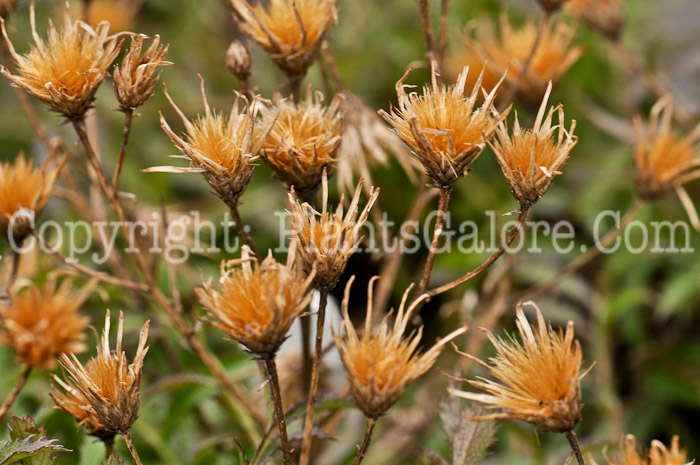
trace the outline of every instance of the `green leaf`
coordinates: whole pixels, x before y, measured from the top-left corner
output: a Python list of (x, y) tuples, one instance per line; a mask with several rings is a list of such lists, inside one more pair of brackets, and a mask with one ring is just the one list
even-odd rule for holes
[(488, 448), (493, 444), (498, 427), (495, 421), (477, 421), (472, 418), (484, 415), (485, 408), (480, 404), (469, 401), (463, 410), (461, 399), (450, 395), (444, 395), (439, 404), (439, 409), (442, 425), (452, 446), (452, 465), (477, 465), (481, 463), (487, 454)]
[(0, 442), (0, 465), (7, 465), (20, 462), (24, 465), (39, 465), (50, 464), (54, 461), (50, 454), (53, 451), (69, 451), (55, 442), (58, 440), (37, 439), (31, 436), (26, 438), (13, 441), (12, 440)]

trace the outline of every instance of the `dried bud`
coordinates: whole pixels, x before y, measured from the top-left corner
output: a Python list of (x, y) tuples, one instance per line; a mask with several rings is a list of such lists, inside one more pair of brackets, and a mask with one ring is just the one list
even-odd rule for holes
[(227, 51), (226, 58), (226, 65), (230, 70), (239, 80), (244, 81), (249, 77), (252, 61), (251, 56), (247, 48), (239, 41), (235, 40), (230, 45)]
[(150, 47), (142, 54), (143, 41), (149, 37), (142, 34), (137, 36), (132, 36), (130, 48), (123, 58), (121, 69), (117, 64), (113, 70), (114, 90), (122, 111), (130, 111), (142, 105), (153, 95), (155, 86), (159, 79), (159, 75), (156, 75), (157, 67), (173, 64), (163, 60), (169, 49), (169, 45), (160, 46), (160, 36), (156, 35)]

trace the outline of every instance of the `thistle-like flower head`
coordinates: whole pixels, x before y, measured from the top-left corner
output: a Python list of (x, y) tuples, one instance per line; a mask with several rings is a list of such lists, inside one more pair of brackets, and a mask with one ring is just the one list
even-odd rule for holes
[(141, 34), (136, 36), (132, 36), (130, 48), (123, 58), (121, 68), (117, 65), (113, 69), (114, 89), (122, 111), (132, 110), (142, 105), (153, 95), (155, 86), (160, 77), (156, 73), (159, 66), (173, 65), (172, 63), (164, 60), (170, 45), (160, 46), (160, 38), (157, 34), (150, 47), (143, 53), (143, 43), (147, 36)]
[(262, 157), (289, 190), (293, 185), (296, 192), (307, 199), (316, 192), (322, 181), (324, 170), (330, 175), (334, 171), (335, 156), (342, 139), (344, 122), (343, 97), (340, 93), (332, 100), (330, 106), (324, 108), (322, 94), (317, 92), (314, 97), (309, 88), (305, 101), (297, 103), (277, 98), (274, 107), (262, 109), (264, 124), (271, 125), (276, 120), (264, 143), (262, 150)]
[(350, 257), (357, 248), (361, 239), (360, 231), (379, 193), (379, 189), (371, 188), (368, 201), (363, 210), (358, 206), (364, 180), (360, 180), (346, 213), (343, 207), (343, 196), (335, 211), (328, 211), (328, 195), (327, 176), (323, 178), (323, 198), (322, 211), (317, 213), (309, 203), (300, 204), (296, 199), (293, 192), (288, 194), (292, 232), (293, 236), (297, 243), (297, 256), (305, 273), (310, 274), (315, 270), (314, 283), (318, 289), (332, 290), (343, 272)]
[(309, 276), (305, 276), (294, 262), (294, 247), (291, 248), (286, 265), (279, 263), (270, 255), (259, 263), (251, 258), (245, 247), (241, 259), (222, 263), (218, 290), (213, 289), (210, 281), (204, 283), (196, 292), (200, 302), (211, 316), (215, 318), (212, 324), (244, 346), (252, 353), (261, 357), (268, 357), (274, 355), (285, 339), (288, 331), (295, 319), (305, 311), (312, 298), (313, 292), (311, 286), (314, 276), (313, 271)]
[(449, 389), (453, 395), (483, 403), (499, 412), (477, 418), (482, 420), (514, 419), (530, 422), (545, 431), (561, 433), (571, 431), (581, 418), (582, 403), (580, 386), (582, 355), (580, 344), (574, 337), (573, 323), (569, 322), (565, 332), (555, 331), (546, 323), (535, 303), (529, 302), (536, 310), (537, 326), (531, 326), (525, 316), (521, 304), (517, 309), (517, 325), (522, 339), (519, 343), (512, 335), (506, 340), (497, 337), (481, 327), (497, 350), (497, 355), (491, 358), (487, 364), (469, 355), (464, 354), (486, 369), (495, 379), (478, 378), (473, 381), (466, 381), (469, 385), (484, 392), (480, 393)]
[(89, 323), (89, 318), (77, 312), (87, 298), (94, 283), (89, 284), (77, 293), (71, 291), (72, 281), (66, 278), (59, 284), (52, 277), (42, 286), (35, 286), (10, 294), (10, 303), (6, 306), (0, 306), (0, 315), (2, 319), (0, 330), (0, 344), (12, 348), (18, 362), (27, 364), (35, 368), (43, 368), (52, 369), (56, 364), (56, 359), (60, 354), (81, 352), (86, 350), (84, 331)]
[[(69, 380), (64, 381), (56, 375), (52, 375), (51, 383), (52, 391), (50, 395), (56, 405), (56, 407), (68, 413), (77, 421), (79, 426), (86, 428), (91, 435), (101, 438), (106, 439), (112, 438), (115, 433), (106, 431), (104, 425), (98, 416), (88, 400), (74, 384)], [(94, 359), (85, 364), (85, 370), (91, 378), (99, 376), (97, 372), (98, 366)]]
[(422, 95), (414, 92), (406, 94), (404, 82), (411, 72), (410, 68), (397, 83), (398, 109), (393, 109), (390, 115), (383, 111), (379, 112), (395, 130), (401, 139), (419, 159), (428, 175), (442, 188), (448, 188), (461, 177), (465, 175), (473, 161), (480, 155), (500, 120), (506, 117), (507, 113), (494, 118), (492, 113), (493, 103), (498, 85), (492, 89), (481, 106), (477, 107), (478, 96), (482, 89), (482, 75), (477, 81), (470, 94), (466, 97), (466, 81), (469, 69), (465, 67), (454, 86), (438, 85), (437, 76), (433, 72), (431, 85), (424, 87)]
[[(640, 455), (637, 449), (635, 439), (633, 435), (627, 435), (624, 440), (619, 453), (611, 459), (606, 454), (605, 459), (607, 465), (692, 465), (695, 461), (688, 461), (686, 452), (680, 449), (678, 436), (673, 436), (670, 449), (665, 446), (662, 442), (655, 440), (651, 442), (651, 446), (648, 452)], [(597, 462), (591, 457), (588, 458), (592, 465), (597, 465)]]
[(377, 278), (373, 278), (369, 285), (369, 292), (364, 330), (359, 336), (351, 322), (348, 313), (350, 291), (353, 279), (351, 279), (346, 287), (342, 305), (343, 327), (333, 331), (334, 340), (342, 361), (352, 392), (359, 407), (368, 418), (377, 418), (385, 413), (400, 397), (408, 385), (424, 374), (435, 362), (445, 344), (466, 331), (466, 326), (459, 328), (440, 340), (432, 347), (419, 356), (417, 349), (421, 341), (422, 328), (404, 337), (409, 321), (424, 299), (418, 299), (405, 309), (410, 287), (404, 294), (393, 324), (389, 323), (390, 314), (384, 318), (378, 328), (373, 331), (372, 291), (373, 283)]
[(240, 30), (260, 45), (289, 77), (297, 79), (305, 74), (307, 68), (313, 63), (330, 27), (337, 19), (336, 0), (271, 0), (264, 5), (260, 3), (251, 4), (246, 0), (230, 0), (237, 14), (234, 18)]
[[(550, 81), (532, 129), (522, 129), (516, 112), (512, 133), (510, 135), (505, 122), (501, 122), (496, 130), (497, 138), (493, 142), (488, 141), (496, 156), (511, 191), (523, 208), (529, 208), (548, 190), (554, 177), (561, 174), (560, 170), (567, 159), (571, 150), (577, 144), (577, 137), (573, 135), (576, 123), (573, 119), (567, 132), (562, 105), (546, 109), (552, 86)], [(556, 113), (558, 117), (558, 124), (554, 126), (553, 117)]]
[[(97, 354), (84, 366), (74, 354), (63, 354), (60, 359), (61, 365), (67, 373), (67, 382), (57, 381), (67, 392), (68, 399), (72, 399), (75, 404), (62, 402), (64, 398), (54, 397), (59, 407), (73, 414), (75, 405), (80, 405), (89, 412), (84, 418), (74, 415), (75, 418), (88, 424), (90, 428), (98, 428), (101, 424), (100, 434), (111, 433), (126, 433), (137, 419), (140, 402), (139, 398), (143, 364), (148, 347), (146, 347), (149, 325), (148, 320), (141, 328), (137, 350), (132, 363), (128, 363), (125, 353), (122, 349), (123, 325), (123, 312), (120, 313), (115, 350), (111, 350), (109, 341), (110, 325), (110, 312), (107, 311), (102, 336), (97, 345)], [(85, 406), (79, 395), (88, 401), (89, 407)]]
[(95, 29), (80, 20), (72, 21), (66, 8), (64, 28), (58, 30), (50, 23), (47, 40), (42, 39), (36, 31), (34, 1), (30, 8), (30, 19), (32, 32), (35, 43), (25, 55), (17, 54), (7, 34), (3, 20), (0, 18), (4, 38), (16, 63), (17, 75), (13, 74), (3, 67), (0, 71), (15, 85), (49, 105), (52, 110), (62, 114), (69, 121), (81, 121), (94, 102), (96, 92), (113, 61), (119, 53), (122, 43), (117, 36), (109, 36), (109, 23), (105, 22), (99, 24)]

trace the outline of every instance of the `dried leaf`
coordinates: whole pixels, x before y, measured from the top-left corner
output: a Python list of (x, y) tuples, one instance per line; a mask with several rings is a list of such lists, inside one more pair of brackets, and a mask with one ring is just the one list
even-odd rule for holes
[(497, 423), (493, 421), (477, 421), (470, 418), (482, 416), (486, 407), (478, 403), (468, 401), (466, 408), (462, 409), (462, 401), (455, 396), (445, 395), (440, 402), (439, 407), (441, 422), (453, 450), (452, 459), (452, 465), (477, 465), (481, 463), (487, 454), (488, 449), (495, 440), (495, 434), (498, 428)]

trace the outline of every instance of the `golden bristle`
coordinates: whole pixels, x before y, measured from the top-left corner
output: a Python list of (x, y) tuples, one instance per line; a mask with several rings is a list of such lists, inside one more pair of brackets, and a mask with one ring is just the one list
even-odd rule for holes
[(689, 181), (700, 177), (700, 124), (688, 135), (681, 135), (672, 128), (673, 102), (669, 96), (660, 99), (652, 108), (649, 122), (645, 128), (640, 118), (635, 118), (635, 129), (637, 141), (635, 149), (635, 155), (637, 174), (637, 192), (643, 198), (654, 199), (676, 188)]
[(62, 114), (70, 121), (82, 120), (94, 101), (96, 91), (103, 80), (111, 64), (119, 53), (122, 42), (115, 36), (109, 36), (109, 23), (101, 23), (95, 29), (80, 20), (72, 21), (66, 9), (64, 29), (58, 30), (50, 23), (47, 41), (40, 38), (36, 31), (34, 4), (32, 1), (30, 8), (30, 19), (32, 32), (35, 43), (25, 55), (17, 55), (5, 29), (4, 20), (0, 19), (3, 35), (17, 66), (17, 75), (13, 75), (3, 67), (0, 71), (15, 85), (49, 105), (52, 110)]
[[(201, 77), (201, 91), (206, 114), (197, 117), (194, 121), (190, 121), (177, 106), (166, 90), (166, 97), (182, 120), (186, 130), (186, 141), (174, 133), (161, 113), (160, 118), (161, 126), (173, 143), (191, 163), (191, 167), (181, 167), (165, 166), (148, 168), (145, 172), (171, 172), (175, 173), (200, 172), (214, 189), (215, 193), (230, 207), (236, 207), (240, 196), (252, 178), (254, 167), (254, 162), (258, 157), (267, 136), (275, 123), (274, 114), (261, 125), (257, 117), (258, 108), (264, 104), (257, 98), (251, 103), (243, 96), (238, 94), (229, 114), (215, 112), (209, 107), (204, 88), (204, 81)], [(240, 100), (244, 101), (244, 109), (240, 109)]]
[(11, 236), (16, 244), (21, 242), (30, 232), (34, 218), (45, 206), (57, 181), (61, 170), (66, 161), (65, 157), (53, 164), (51, 156), (41, 168), (34, 167), (32, 163), (25, 160), (24, 155), (20, 153), (18, 157), (12, 162), (0, 163), (0, 234), (9, 240)]
[(238, 16), (234, 17), (240, 30), (260, 45), (275, 61), (281, 69), (291, 77), (298, 78), (304, 75), (308, 66), (312, 64), (329, 28), (337, 20), (336, 0), (272, 0), (265, 5), (257, 3), (253, 6), (246, 0), (230, 0)]
[[(511, 191), (520, 204), (522, 208), (529, 208), (548, 190), (554, 177), (561, 174), (560, 169), (566, 161), (571, 150), (577, 144), (577, 137), (573, 134), (576, 124), (575, 120), (571, 120), (570, 130), (566, 131), (562, 104), (551, 108), (546, 113), (546, 109), (552, 86), (550, 81), (532, 129), (522, 129), (516, 112), (512, 134), (509, 133), (505, 122), (501, 122), (496, 131), (497, 139), (489, 143), (495, 154)], [(553, 115), (558, 114), (558, 125), (553, 124)]]
[(398, 135), (420, 160), (427, 174), (441, 187), (448, 188), (461, 177), (465, 175), (473, 161), (480, 155), (500, 120), (506, 117), (507, 112), (496, 118), (492, 117), (493, 102), (498, 85), (494, 87), (480, 107), (476, 107), (478, 96), (481, 92), (482, 76), (478, 79), (469, 96), (465, 97), (468, 68), (464, 68), (454, 86), (438, 85), (433, 73), (431, 86), (424, 86), (422, 96), (415, 93), (405, 94), (404, 83), (411, 71), (410, 68), (396, 84), (399, 107), (390, 114), (383, 111), (379, 112), (395, 130)]
[(56, 359), (60, 354), (86, 351), (84, 330), (89, 325), (89, 318), (80, 315), (78, 311), (88, 296), (93, 283), (87, 285), (77, 293), (71, 292), (72, 282), (69, 278), (58, 285), (55, 279), (51, 279), (42, 286), (33, 286), (28, 289), (10, 294), (10, 303), (6, 306), (0, 306), (0, 314), (2, 318), (2, 326), (0, 330), (0, 344), (12, 348), (16, 360), (32, 367), (52, 369), (56, 364)]
[[(102, 438), (108, 438), (114, 434), (104, 430), (104, 425), (95, 413), (88, 400), (75, 386), (70, 380), (64, 381), (55, 375), (52, 375), (51, 384), (53, 392), (49, 394), (58, 408), (70, 414), (78, 423), (78, 425), (87, 428), (90, 434)], [(95, 376), (95, 369), (96, 365), (95, 361), (90, 361), (85, 365), (85, 369), (91, 377)], [(57, 389), (56, 383), (62, 388)]]
[(321, 183), (324, 170), (330, 175), (334, 171), (335, 156), (341, 142), (344, 123), (343, 97), (340, 93), (332, 100), (330, 106), (324, 108), (322, 95), (319, 91), (313, 96), (309, 88), (305, 101), (296, 104), (286, 100), (277, 99), (274, 108), (262, 108), (264, 124), (273, 126), (262, 147), (262, 157), (288, 189), (292, 187), (305, 199), (310, 197), (318, 188)]
[(520, 303), (517, 308), (517, 324), (522, 340), (522, 344), (511, 336), (506, 340), (496, 337), (486, 329), (480, 328), (487, 336), (497, 350), (497, 355), (491, 358), (489, 365), (467, 354), (463, 354), (485, 368), (496, 380), (491, 380), (479, 377), (474, 381), (467, 381), (469, 385), (485, 393), (478, 393), (449, 389), (452, 394), (488, 405), (500, 412), (476, 418), (482, 420), (515, 419), (529, 422), (548, 432), (570, 432), (581, 418), (582, 403), (580, 386), (582, 355), (580, 344), (574, 337), (574, 326), (570, 321), (565, 332), (554, 330), (546, 324), (538, 307), (533, 302), (527, 302), (535, 308), (538, 327), (530, 326)]
[(622, 0), (567, 0), (565, 4), (565, 9), (575, 17), (583, 21), (596, 30), (613, 39), (618, 39), (623, 23)]
[[(605, 458), (607, 465), (689, 465), (694, 462), (688, 461), (686, 452), (680, 449), (678, 436), (673, 436), (670, 449), (659, 441), (655, 440), (651, 442), (651, 447), (648, 453), (640, 455), (637, 449), (634, 435), (627, 435), (624, 440), (619, 453), (612, 459), (606, 455)], [(592, 458), (588, 458), (592, 465), (597, 465), (597, 462)]]
[(107, 311), (102, 336), (97, 345), (97, 354), (84, 366), (74, 354), (63, 354), (59, 361), (68, 374), (68, 383), (60, 383), (64, 388), (68, 387), (77, 390), (88, 402), (90, 411), (99, 421), (102, 426), (101, 433), (126, 433), (138, 417), (140, 388), (144, 358), (148, 351), (147, 342), (149, 322), (145, 323), (140, 331), (138, 347), (132, 363), (128, 364), (125, 353), (122, 349), (123, 323), (123, 312), (120, 313), (115, 350), (111, 351), (109, 342), (110, 322), (110, 312)]
[(322, 211), (317, 213), (309, 203), (300, 204), (296, 199), (293, 192), (288, 194), (292, 232), (293, 237), (297, 243), (297, 256), (305, 273), (310, 274), (315, 270), (314, 283), (318, 289), (332, 290), (345, 269), (347, 262), (358, 246), (361, 239), (360, 232), (379, 193), (379, 189), (370, 188), (369, 198), (363, 210), (358, 206), (364, 180), (359, 182), (352, 200), (345, 213), (343, 207), (343, 195), (335, 211), (328, 211), (328, 193), (327, 178), (324, 174), (323, 183), (323, 196)]
[(212, 324), (244, 346), (252, 353), (262, 357), (274, 355), (284, 340), (291, 325), (298, 316), (305, 311), (313, 295), (311, 286), (314, 276), (313, 271), (307, 278), (294, 263), (294, 249), (290, 251), (286, 265), (279, 263), (270, 255), (261, 262), (252, 262), (247, 248), (244, 249), (241, 259), (222, 263), (218, 290), (213, 289), (210, 280), (196, 290), (200, 302), (215, 320)]
[(122, 66), (116, 65), (113, 71), (114, 89), (122, 111), (130, 111), (142, 105), (153, 95), (155, 86), (159, 79), (159, 75), (155, 75), (159, 66), (173, 65), (172, 63), (164, 60), (170, 45), (160, 46), (160, 36), (156, 35), (150, 47), (143, 53), (143, 43), (147, 36), (141, 34), (131, 38), (131, 46), (122, 61)]
[(370, 281), (366, 317), (364, 330), (360, 336), (352, 325), (348, 313), (348, 304), (353, 277), (347, 284), (342, 305), (343, 325), (344, 331), (332, 329), (335, 344), (339, 352), (353, 394), (358, 405), (367, 417), (375, 419), (384, 414), (400, 397), (408, 385), (424, 374), (436, 361), (444, 345), (467, 330), (467, 326), (461, 327), (440, 340), (423, 354), (418, 356), (417, 349), (421, 341), (422, 327), (407, 337), (404, 336), (408, 323), (424, 299), (419, 299), (405, 309), (410, 288), (405, 292), (392, 326), (388, 322), (389, 314), (384, 318), (376, 330), (372, 332), (373, 313), (372, 309), (373, 287), (376, 277)]

